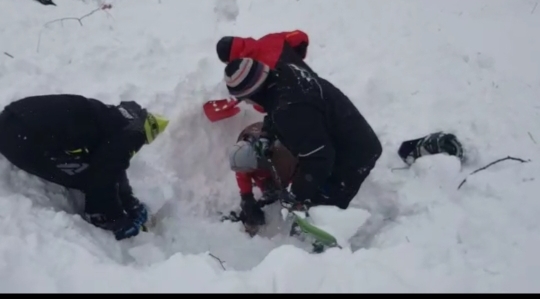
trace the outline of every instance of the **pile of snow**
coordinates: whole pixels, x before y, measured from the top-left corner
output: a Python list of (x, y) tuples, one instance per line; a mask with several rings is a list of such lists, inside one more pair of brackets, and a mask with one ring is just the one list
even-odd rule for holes
[[(540, 22), (534, 1), (501, 0), (453, 1), (329, 1), (323, 0), (258, 2), (235, 0), (180, 1), (176, 0), (130, 0), (94, 1), (54, 0), (58, 6), (42, 6), (34, 1), (0, 0), (0, 100), (2, 104), (30, 95), (49, 93), (77, 93), (111, 103), (132, 99), (172, 119), (167, 133), (137, 154), (128, 173), (137, 193), (159, 215), (160, 221), (154, 231), (120, 242), (74, 215), (79, 195), (45, 183), (13, 168), (0, 158), (0, 292), (538, 292), (540, 231), (538, 190), (540, 125), (538, 101), (540, 60), (536, 59), (540, 43), (533, 38)], [(351, 97), (379, 135), (384, 147), (383, 155), (348, 211), (320, 207), (312, 212), (314, 220), (335, 233), (344, 247), (318, 255), (308, 254), (304, 245), (280, 232), (278, 208), (268, 207), (271, 226), (265, 235), (248, 238), (239, 224), (218, 222), (217, 212), (235, 208), (239, 201), (236, 183), (228, 168), (225, 149), (245, 126), (263, 117), (249, 108), (236, 117), (211, 125), (202, 114), (201, 103), (227, 94), (221, 82), (223, 67), (215, 55), (215, 43), (222, 35), (260, 36), (269, 32), (300, 28), (311, 34), (308, 63)], [(440, 130), (454, 132), (467, 148), (469, 159), (464, 166), (452, 157), (436, 156), (421, 159), (410, 169), (396, 170), (403, 166), (396, 153), (400, 142)], [(533, 160), (525, 164), (507, 160), (470, 177), (460, 190), (457, 185), (473, 170), (506, 155)], [(79, 21), (65, 18), (84, 16), (104, 3), (113, 5), (111, 10), (99, 10)]]

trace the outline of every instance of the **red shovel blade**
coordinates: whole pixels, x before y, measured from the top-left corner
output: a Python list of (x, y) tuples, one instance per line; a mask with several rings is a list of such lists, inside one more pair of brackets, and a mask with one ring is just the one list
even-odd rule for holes
[(239, 102), (233, 99), (223, 99), (219, 100), (214, 100), (206, 102), (203, 106), (203, 109), (206, 116), (211, 122), (215, 122), (220, 120), (234, 116), (241, 111), (237, 106)]

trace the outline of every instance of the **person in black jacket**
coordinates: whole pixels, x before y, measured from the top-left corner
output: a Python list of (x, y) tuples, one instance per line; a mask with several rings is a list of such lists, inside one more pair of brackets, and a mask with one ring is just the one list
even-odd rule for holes
[(8, 104), (0, 114), (0, 153), (15, 166), (29, 173), (45, 180), (65, 187), (82, 191), (85, 195), (85, 205), (84, 218), (96, 226), (113, 232), (118, 240), (136, 236), (147, 219), (147, 207), (134, 196), (126, 172), (129, 166), (131, 157), (140, 150), (143, 145), (151, 143), (167, 126), (168, 121), (160, 116), (149, 113), (135, 102), (122, 102), (117, 106), (107, 105), (97, 100), (78, 95), (61, 94), (28, 97)]
[(298, 160), (299, 173), (292, 182), (291, 195), (295, 200), (310, 205), (332, 205), (345, 209), (358, 192), (361, 185), (375, 165), (382, 152), (382, 146), (376, 134), (351, 101), (337, 88), (329, 82), (307, 69), (292, 63), (278, 63), (273, 70), (262, 62), (247, 58), (242, 58), (230, 62), (225, 69), (225, 81), (230, 94), (238, 99), (248, 103), (261, 105), (268, 113), (265, 117), (264, 128), (266, 138), (260, 138), (259, 155), (266, 155), (268, 146), (274, 139), (278, 139)]

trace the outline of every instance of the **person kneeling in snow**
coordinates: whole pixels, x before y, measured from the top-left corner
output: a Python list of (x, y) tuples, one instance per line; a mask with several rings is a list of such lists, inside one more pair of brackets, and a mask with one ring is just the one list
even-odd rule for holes
[[(241, 210), (240, 214), (236, 220), (242, 221), (246, 230), (250, 235), (254, 235), (258, 230), (259, 227), (265, 224), (265, 217), (260, 205), (272, 203), (278, 200), (281, 190), (288, 187), (295, 173), (297, 165), (297, 160), (277, 139), (268, 149), (271, 155), (268, 160), (262, 159), (257, 147), (257, 142), (261, 135), (261, 130), (263, 126), (263, 122), (257, 122), (246, 127), (240, 134), (235, 145), (229, 150), (229, 160), (231, 169), (235, 172), (237, 183), (240, 190), (241, 202), (240, 206)], [(253, 188), (253, 182), (261, 190), (262, 196), (258, 201), (254, 199)], [(272, 164), (279, 177), (279, 183), (273, 176)]]
[(296, 205), (300, 202), (303, 206), (324, 205), (331, 205), (346, 209), (375, 165), (382, 152), (382, 146), (377, 136), (368, 123), (348, 97), (328, 81), (305, 68), (291, 63), (277, 63), (275, 70), (259, 61), (247, 58), (231, 61), (225, 68), (225, 80), (229, 93), (241, 101), (262, 106), (267, 113), (262, 131), (266, 134), (265, 138), (260, 138), (257, 142), (263, 156), (273, 140), (279, 140), (298, 160), (298, 174), (294, 177), (288, 199), (282, 199)]
[(128, 238), (138, 235), (141, 228), (148, 219), (147, 207), (134, 196), (126, 173), (132, 157), (145, 144), (150, 144), (167, 126), (168, 120), (148, 112), (135, 102), (122, 102), (117, 106), (107, 105), (97, 100), (78, 95), (60, 94), (28, 97), (11, 103), (0, 113), (0, 153), (15, 166), (29, 173), (45, 180), (68, 188), (82, 191), (85, 195), (85, 204), (84, 219), (97, 227), (113, 232), (117, 240)]

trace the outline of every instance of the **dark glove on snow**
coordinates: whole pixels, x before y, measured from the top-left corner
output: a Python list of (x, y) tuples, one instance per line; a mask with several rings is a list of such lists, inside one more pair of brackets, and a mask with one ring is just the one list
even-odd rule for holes
[(143, 218), (146, 219), (145, 217), (140, 217), (137, 219), (133, 219), (130, 217), (124, 217), (116, 223), (112, 230), (117, 240), (121, 240), (133, 237), (138, 235), (145, 221), (142, 221)]
[(133, 219), (127, 215), (123, 215), (119, 218), (115, 219), (108, 219), (105, 215), (101, 214), (86, 214), (85, 217), (88, 221), (94, 225), (103, 229), (108, 230), (113, 232), (117, 240), (120, 240), (128, 238), (133, 237), (139, 234), (142, 225), (141, 221), (144, 217), (143, 215), (137, 219)]
[(241, 207), (240, 218), (247, 230), (251, 231), (252, 229), (255, 230), (260, 226), (265, 225), (265, 215), (261, 208), (257, 203), (257, 202), (254, 198), (253, 194), (243, 194), (242, 196)]
[(464, 159), (464, 152), (461, 144), (455, 135), (438, 132), (426, 136), (422, 138), (403, 142), (399, 149), (398, 153), (402, 159), (406, 164), (411, 165), (417, 159), (423, 156), (432, 155), (440, 153), (445, 153), (449, 155), (455, 156), (462, 160)]

